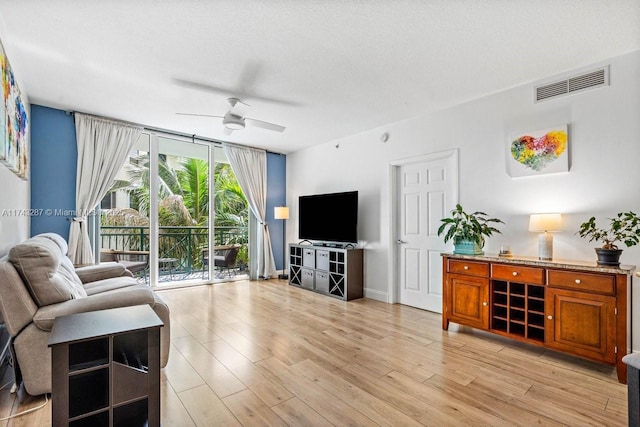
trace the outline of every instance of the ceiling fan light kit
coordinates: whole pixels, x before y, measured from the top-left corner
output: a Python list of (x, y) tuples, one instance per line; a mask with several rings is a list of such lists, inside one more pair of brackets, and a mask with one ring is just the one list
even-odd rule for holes
[(223, 119), (223, 123), (224, 127), (230, 130), (241, 130), (245, 128), (245, 122), (242, 117), (236, 116), (228, 112)]

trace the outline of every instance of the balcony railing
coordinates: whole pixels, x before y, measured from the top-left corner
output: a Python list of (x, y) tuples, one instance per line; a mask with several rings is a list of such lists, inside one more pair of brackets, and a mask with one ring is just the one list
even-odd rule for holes
[[(206, 267), (203, 264), (203, 253), (208, 247), (209, 228), (198, 226), (160, 226), (158, 235), (159, 251), (159, 259), (171, 259), (170, 274), (189, 274), (196, 272), (203, 272)], [(149, 251), (149, 228), (144, 226), (101, 226), (101, 249), (140, 251)], [(214, 228), (214, 246), (237, 244), (241, 245), (237, 262), (240, 269), (248, 263), (247, 255), (248, 227), (219, 226)], [(160, 273), (161, 275), (170, 273), (163, 269)]]

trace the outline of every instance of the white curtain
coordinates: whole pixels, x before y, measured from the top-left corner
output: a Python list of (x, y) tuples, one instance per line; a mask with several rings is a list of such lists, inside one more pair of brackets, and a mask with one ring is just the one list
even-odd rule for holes
[(267, 191), (266, 166), (266, 151), (228, 144), (223, 144), (224, 151), (236, 176), (238, 182), (248, 201), (251, 210), (259, 222), (258, 240), (257, 245), (258, 250), (257, 277), (268, 278), (275, 275), (276, 269), (271, 244), (268, 226), (266, 222), (266, 196)]
[(94, 259), (88, 232), (87, 216), (98, 204), (106, 194), (111, 186), (118, 172), (127, 161), (130, 150), (142, 131), (141, 127), (98, 117), (83, 114), (75, 113), (75, 120), (78, 158), (77, 163), (76, 194), (76, 215), (71, 222), (69, 240), (69, 258), (76, 264), (94, 264)]

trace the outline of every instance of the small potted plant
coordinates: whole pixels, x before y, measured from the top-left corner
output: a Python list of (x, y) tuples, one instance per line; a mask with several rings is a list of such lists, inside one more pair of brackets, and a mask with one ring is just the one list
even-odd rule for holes
[(595, 248), (598, 260), (598, 264), (605, 265), (618, 266), (622, 250), (616, 246), (615, 242), (622, 242), (628, 247), (634, 246), (640, 242), (640, 218), (633, 212), (619, 212), (616, 217), (610, 219), (610, 223), (608, 228), (597, 228), (595, 217), (592, 217), (587, 221), (581, 224), (579, 230), (576, 234), (583, 238), (588, 238), (590, 242), (595, 240), (603, 243), (603, 247)]
[(488, 218), (486, 213), (480, 212), (466, 213), (460, 204), (457, 204), (455, 209), (451, 211), (451, 217), (440, 220), (442, 223), (438, 230), (438, 236), (444, 233), (444, 241), (453, 240), (455, 248), (453, 253), (460, 254), (481, 255), (484, 253), (482, 249), (485, 242), (485, 237), (489, 237), (494, 233), (502, 233), (490, 224), (505, 223), (497, 218)]

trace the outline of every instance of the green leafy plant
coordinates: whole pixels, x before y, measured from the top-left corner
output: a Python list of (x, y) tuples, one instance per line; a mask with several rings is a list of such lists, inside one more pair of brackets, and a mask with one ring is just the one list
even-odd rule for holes
[(624, 243), (628, 248), (640, 243), (640, 218), (633, 212), (619, 212), (616, 217), (609, 219), (610, 223), (609, 228), (597, 228), (595, 217), (591, 217), (588, 221), (582, 223), (579, 230), (576, 234), (583, 238), (588, 238), (590, 243), (593, 240), (603, 242), (602, 249), (608, 249), (613, 250), (618, 249), (615, 243), (620, 242)]
[(450, 240), (457, 243), (463, 240), (473, 241), (481, 247), (484, 246), (485, 238), (493, 235), (493, 233), (501, 233), (498, 229), (490, 224), (505, 223), (497, 218), (488, 218), (486, 213), (477, 211), (472, 213), (466, 213), (460, 204), (457, 204), (455, 209), (451, 211), (451, 217), (440, 220), (442, 223), (437, 232), (439, 236), (444, 233), (444, 239), (445, 243)]

